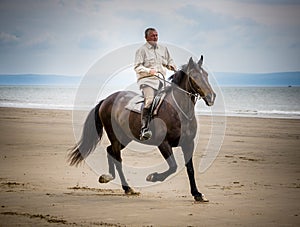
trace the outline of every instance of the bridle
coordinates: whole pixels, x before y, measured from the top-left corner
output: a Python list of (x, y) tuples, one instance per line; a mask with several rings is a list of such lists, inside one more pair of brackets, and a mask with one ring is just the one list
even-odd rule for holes
[[(196, 102), (202, 98), (203, 98), (199, 92), (194, 87), (192, 83), (191, 82), (190, 75), (186, 73), (185, 73), (188, 77), (187, 82), (188, 80), (188, 84), (192, 91), (193, 92), (189, 92), (183, 89), (178, 86), (176, 86), (176, 90), (177, 89), (182, 92), (186, 94), (190, 97), (194, 97), (195, 98), (195, 102)], [(164, 76), (160, 77), (158, 75), (154, 75), (154, 76), (163, 81), (165, 87), (167, 82), (169, 84), (172, 85), (173, 85), (173, 83), (165, 79)], [(181, 70), (174, 70), (175, 74), (177, 74), (175, 73)], [(196, 69), (192, 69), (191, 71), (194, 70)]]
[[(192, 82), (190, 81), (194, 79), (192, 78), (191, 80), (190, 77), (191, 77), (190, 74), (186, 74), (188, 77), (188, 84), (192, 91), (193, 92), (187, 92), (189, 96), (194, 96), (195, 98), (195, 102), (196, 102), (202, 98), (203, 98), (199, 92), (198, 93), (197, 89), (195, 89)], [(191, 71), (195, 70), (196, 69), (192, 69)]]
[[(196, 102), (202, 98), (201, 94), (198, 93), (197, 89), (195, 89), (192, 82), (189, 74), (186, 73), (184, 74), (188, 76), (187, 80), (188, 82), (188, 86), (191, 88), (192, 92), (189, 92), (183, 89), (178, 86), (175, 87), (178, 90), (186, 94), (191, 98), (193, 103), (195, 104)], [(194, 115), (188, 116), (182, 109), (177, 102), (174, 96), (173, 88), (171, 93), (171, 94), (176, 106), (180, 111), (183, 115), (184, 117), (190, 121), (193, 119)], [(160, 77), (157, 75), (155, 75), (156, 77), (164, 82), (164, 86), (165, 86), (167, 82), (169, 84), (173, 87), (175, 86), (173, 84), (173, 83), (167, 80), (166, 81), (164, 77)], [(179, 71), (174, 71), (175, 73)], [(190, 107), (187, 108), (190, 109)], [(193, 68), (192, 70), (194, 70)]]

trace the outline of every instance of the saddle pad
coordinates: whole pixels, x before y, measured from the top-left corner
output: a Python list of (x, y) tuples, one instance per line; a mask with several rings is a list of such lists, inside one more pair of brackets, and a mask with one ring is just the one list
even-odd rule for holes
[(135, 96), (128, 102), (128, 104), (124, 107), (129, 110), (137, 113), (141, 113), (142, 107), (144, 103), (144, 99), (143, 96), (139, 95)]
[[(144, 104), (144, 100), (143, 96), (139, 95), (138, 95), (134, 97), (128, 102), (128, 104), (124, 107), (129, 110), (137, 113), (141, 113)], [(164, 93), (155, 97), (153, 101), (153, 106), (154, 104), (151, 115), (157, 115), (158, 110), (165, 96), (165, 93)]]

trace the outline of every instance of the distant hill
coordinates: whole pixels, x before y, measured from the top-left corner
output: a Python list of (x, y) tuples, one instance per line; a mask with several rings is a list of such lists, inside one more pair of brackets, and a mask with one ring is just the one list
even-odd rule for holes
[[(217, 81), (220, 86), (300, 86), (300, 72), (283, 72), (260, 74), (234, 73), (215, 72), (214, 75)], [(0, 74), (0, 85), (63, 85), (78, 86), (82, 78), (78, 76), (51, 75), (28, 74), (8, 75)]]
[(30, 74), (6, 75), (0, 74), (0, 85), (71, 85), (78, 85), (80, 82), (81, 78), (77, 76), (72, 76), (54, 75), (50, 75)]
[(224, 86), (300, 86), (300, 72), (281, 72), (261, 74), (255, 74), (237, 73), (233, 73), (216, 72), (214, 75), (219, 85)]

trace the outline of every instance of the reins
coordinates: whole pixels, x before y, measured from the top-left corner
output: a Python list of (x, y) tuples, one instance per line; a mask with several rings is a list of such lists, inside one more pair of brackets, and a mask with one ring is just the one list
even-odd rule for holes
[[(197, 93), (197, 92), (192, 85), (189, 78), (188, 79), (189, 85), (192, 89), (194, 93), (195, 91), (195, 94), (187, 91), (183, 89), (178, 86), (176, 86), (176, 88), (191, 97), (194, 96), (196, 100), (196, 102), (198, 98), (200, 101), (201, 97), (200, 94)], [(166, 83), (167, 83), (172, 86), (174, 87), (172, 82), (169, 81), (164, 78), (164, 77), (162, 78), (157, 75), (153, 75), (156, 77), (160, 80), (162, 80), (164, 84), (164, 87), (166, 87)], [(174, 71), (175, 73), (178, 71)], [(188, 77), (190, 77), (189, 74)]]
[[(190, 117), (185, 113), (179, 105), (174, 96), (174, 93), (172, 89), (172, 97), (177, 107), (184, 116), (184, 117), (190, 121), (192, 120), (194, 116), (193, 111)], [(188, 109), (190, 109), (189, 107)]]
[[(192, 96), (196, 99), (192, 101), (195, 103), (194, 104), (196, 103), (198, 99), (201, 99), (200, 93), (199, 95), (193, 86), (190, 80), (190, 76), (188, 74), (188, 82), (190, 87), (193, 91), (194, 93), (189, 92), (183, 89), (178, 86), (175, 87), (176, 88), (180, 91), (186, 94), (191, 98)], [(191, 121), (193, 119), (194, 115), (188, 116), (182, 109), (179, 105), (174, 96), (173, 88), (171, 94), (172, 94), (172, 98), (174, 101), (176, 106), (184, 116), (187, 120)], [(153, 75), (156, 77), (160, 80), (162, 80), (164, 84), (164, 89), (166, 86), (167, 83), (173, 87), (175, 86), (172, 85), (175, 84), (165, 79), (164, 77), (162, 78), (157, 75)], [(175, 73), (178, 71), (174, 71)], [(189, 107), (188, 109), (190, 109)]]

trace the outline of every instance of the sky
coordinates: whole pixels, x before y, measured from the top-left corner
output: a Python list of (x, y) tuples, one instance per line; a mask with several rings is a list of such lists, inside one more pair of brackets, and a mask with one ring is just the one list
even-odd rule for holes
[(20, 0), (0, 0), (0, 74), (21, 74), (25, 73), (71, 75), (83, 76), (97, 60), (114, 50), (131, 44), (144, 42), (144, 29), (151, 26), (158, 30), (160, 42), (169, 43), (189, 51), (196, 56), (204, 55), (204, 60), (210, 71), (219, 72), (263, 73), (290, 71), (300, 71), (300, 0), (212, 0), (208, 1), (200, 0), (155, 0), (149, 1), (127, 0)]

